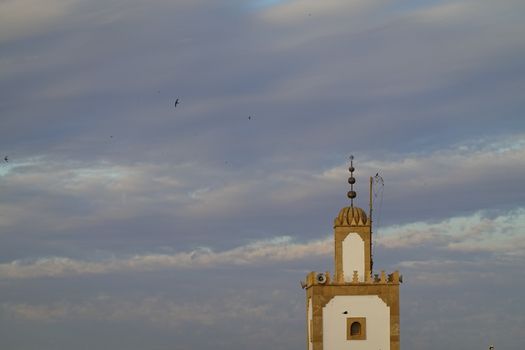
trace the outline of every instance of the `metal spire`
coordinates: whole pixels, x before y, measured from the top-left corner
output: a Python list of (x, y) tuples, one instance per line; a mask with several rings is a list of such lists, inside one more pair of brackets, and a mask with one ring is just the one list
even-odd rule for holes
[(354, 156), (352, 155), (351, 154), (349, 158), (350, 160), (350, 165), (349, 169), (350, 173), (350, 178), (349, 176), (348, 181), (351, 187), (349, 192), (347, 194), (348, 198), (350, 198), (351, 202), (351, 206), (353, 209), (353, 200), (357, 195), (357, 194), (353, 189), (353, 185), (354, 185), (356, 181), (354, 177), (353, 178), (353, 173), (355, 169), (353, 166), (353, 162)]

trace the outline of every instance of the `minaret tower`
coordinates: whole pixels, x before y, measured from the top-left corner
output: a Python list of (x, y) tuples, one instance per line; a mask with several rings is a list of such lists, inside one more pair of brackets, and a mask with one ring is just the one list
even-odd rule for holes
[(357, 195), (353, 187), (356, 181), (354, 177), (353, 155), (350, 157), (349, 178), (350, 190), (347, 195), (350, 200), (350, 206), (342, 208), (334, 221), (334, 248), (335, 272), (332, 280), (329, 272), (322, 273), (310, 272), (303, 284), (306, 291), (307, 325), (307, 350), (399, 350), (399, 285), (402, 279), (397, 271), (387, 275), (384, 270), (374, 275), (372, 269), (372, 189), (373, 181), (370, 177), (370, 211), (368, 217), (364, 210), (353, 205)]

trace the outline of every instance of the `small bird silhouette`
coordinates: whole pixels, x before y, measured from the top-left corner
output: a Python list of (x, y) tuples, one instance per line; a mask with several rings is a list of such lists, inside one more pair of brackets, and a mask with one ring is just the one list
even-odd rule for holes
[(250, 116), (249, 115), (248, 120), (251, 120), (252, 117)]
[(177, 98), (174, 104), (174, 107), (178, 107), (176, 106), (180, 103), (178, 98)]
[(344, 311), (343, 314), (348, 314), (348, 311)]
[(7, 162), (8, 162), (8, 156), (5, 156), (4, 161)]

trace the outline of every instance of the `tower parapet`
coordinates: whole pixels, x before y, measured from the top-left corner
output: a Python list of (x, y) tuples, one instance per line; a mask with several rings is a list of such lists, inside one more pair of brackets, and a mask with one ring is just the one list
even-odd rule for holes
[(400, 285), (403, 281), (403, 276), (396, 270), (388, 275), (385, 270), (381, 270), (380, 273), (370, 276), (363, 281), (359, 281), (357, 271), (354, 270), (352, 281), (337, 281), (331, 278), (330, 272), (317, 272), (313, 271), (307, 274), (306, 280), (304, 284), (304, 288), (307, 289), (315, 285), (332, 286), (363, 285)]

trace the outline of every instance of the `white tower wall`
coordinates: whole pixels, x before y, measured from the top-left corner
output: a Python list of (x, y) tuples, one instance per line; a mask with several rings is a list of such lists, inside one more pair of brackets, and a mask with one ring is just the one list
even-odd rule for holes
[[(327, 303), (323, 309), (323, 350), (390, 350), (390, 309), (382, 299), (375, 295), (359, 296), (336, 296)], [(347, 317), (362, 317), (366, 318), (366, 340), (347, 340)], [(346, 310), (348, 314), (343, 314)]]
[(345, 282), (352, 282), (353, 272), (357, 270), (360, 283), (365, 280), (365, 242), (358, 233), (350, 232), (342, 242), (342, 257), (343, 273)]

